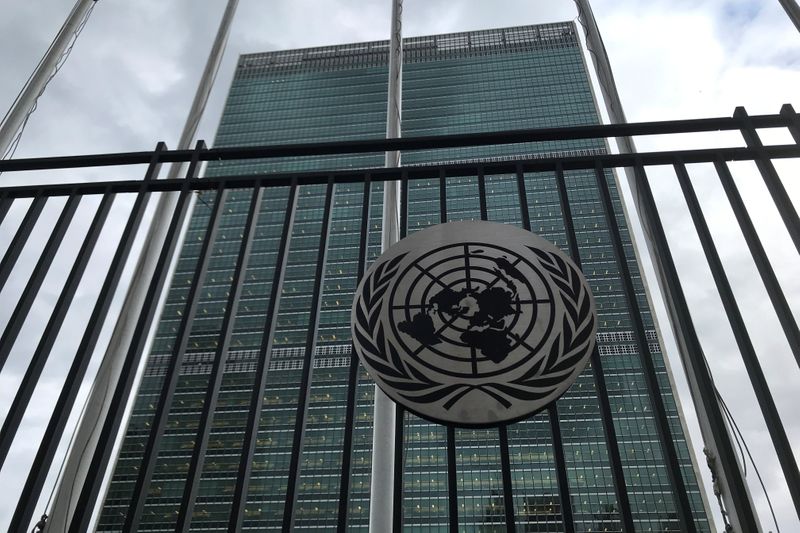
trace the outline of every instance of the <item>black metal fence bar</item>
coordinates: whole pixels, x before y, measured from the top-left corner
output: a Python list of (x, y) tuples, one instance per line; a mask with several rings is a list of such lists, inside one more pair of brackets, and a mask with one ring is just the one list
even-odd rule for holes
[(401, 197), (400, 198), (400, 239), (404, 238), (407, 234), (408, 226), (408, 213), (409, 209), (408, 202), (409, 187), (408, 176), (408, 169), (404, 169), (401, 173), (400, 180)]
[[(65, 379), (64, 385), (55, 405), (13, 516), (9, 527), (9, 531), (17, 531), (28, 527), (63, 431), (72, 410), (89, 362), (90, 356), (94, 349), (124, 267), (142, 219), (149, 197), (148, 184), (157, 175), (160, 165), (157, 161), (158, 155), (165, 147), (164, 143), (159, 143), (151, 156), (151, 162), (139, 187), (137, 196), (107, 273), (78, 349)], [(53, 344), (52, 341), (42, 355), (45, 360)]]
[(0, 225), (4, 221), (7, 214), (12, 204), (12, 200), (8, 198), (5, 192), (0, 192)]
[(405, 457), (405, 448), (404, 435), (406, 416), (405, 408), (397, 404), (395, 416), (395, 433), (394, 452), (395, 462), (394, 466), (393, 509), (392, 531), (396, 533), (401, 532), (403, 528), (404, 512), (404, 479)]
[(477, 170), (477, 174), (479, 194), (479, 207), (480, 219), (485, 221), (488, 220), (487, 205), (486, 192), (485, 187), (485, 183), (484, 166), (478, 166)]
[[(349, 510), (349, 503), (350, 479), (352, 472), (353, 439), (355, 430), (355, 420), (356, 402), (360, 363), (354, 347), (351, 341), (351, 346), (346, 397), (346, 406), (344, 436), (342, 451), (342, 465), (339, 492), (339, 500), (337, 522), (337, 533), (344, 533), (347, 529)], [(366, 268), (371, 207), (371, 180), (368, 173), (364, 178), (364, 187), (362, 200), (361, 221), (359, 235), (359, 251), (357, 267), (357, 284), (362, 279)]]
[[(559, 500), (564, 533), (574, 533), (575, 529), (564, 449), (557, 404), (553, 401), (547, 409), (552, 439), (554, 460), (559, 493)], [(520, 206), (523, 228), (529, 231), (531, 230), (529, 207), (523, 172), (520, 166), (516, 171), (516, 181)], [(560, 175), (563, 181), (563, 170)]]
[[(604, 371), (598, 348), (595, 346), (590, 358), (600, 409), (602, 422), (608, 453), (611, 470), (621, 520), (622, 532), (631, 533), (635, 531), (623, 468), (607, 390)], [(555, 171), (555, 176), (567, 244), (572, 259), (578, 267), (582, 268), (581, 258), (574, 226), (570, 202), (567, 191), (563, 166), (557, 165)]]
[(527, 194), (524, 178), (524, 172), (521, 164), (518, 164), (515, 169), (516, 182), (523, 228), (531, 232), (530, 214), (528, 205)]
[(0, 431), (0, 466), (4, 463), (29, 403), (48, 358), (93, 251), (114, 200), (114, 196), (106, 193), (101, 201), (53, 310), (16, 392)]
[[(261, 158), (373, 152), (423, 150), (549, 141), (700, 132), (709, 132), (740, 129), (741, 123), (737, 118), (719, 117), (712, 118), (617, 124), (532, 129), (470, 134), (410, 137), (374, 140), (329, 142), (304, 144), (245, 147), (215, 148), (204, 150), (199, 157), (203, 161), (256, 159)], [(125, 152), (121, 153), (0, 160), (0, 172), (13, 171), (59, 169), (100, 166), (147, 164), (150, 160), (150, 152)], [(748, 118), (754, 128), (786, 127), (787, 117), (778, 115), (757, 115)], [(176, 150), (165, 152), (159, 162), (188, 162), (192, 158), (193, 150)]]
[(446, 174), (444, 168), (440, 168), (437, 173), (439, 181), (439, 190), (440, 212), (440, 222), (444, 224), (447, 220), (447, 209), (446, 186)]
[(690, 532), (696, 531), (696, 528), (673, 438), (651, 352), (646, 337), (645, 330), (636, 294), (617, 222), (616, 214), (604, 170), (598, 166), (595, 170), (596, 181), (608, 226), (611, 241), (619, 270), (626, 301), (628, 306), (636, 343), (647, 384), (655, 421), (661, 444), (661, 448), (667, 463), (667, 472), (672, 486), (678, 519), (680, 524), (681, 531)]
[(316, 344), (320, 310), (322, 300), (321, 296), (325, 275), (325, 266), (327, 257), (329, 230), (333, 216), (334, 182), (333, 178), (329, 178), (327, 185), (315, 274), (309, 321), (309, 327), (305, 344), (305, 357), (302, 374), (296, 414), (292, 451), (289, 469), (282, 529), (287, 532), (293, 529), (294, 521), (294, 512), (297, 500), (297, 487), (301, 474), (301, 457), (303, 449), (311, 381), (313, 368), (313, 354)]
[(743, 107), (737, 107), (733, 117), (741, 121), (741, 133), (748, 147), (756, 149), (757, 155), (755, 161), (756, 165), (796, 248), (800, 253), (800, 218), (775, 168), (768, 155), (764, 152), (764, 148), (752, 119)]
[(574, 516), (570, 494), (562, 434), (560, 426), (559, 412), (557, 404), (554, 402), (547, 409), (553, 444), (553, 452), (559, 493), (559, 497), (561, 516), (563, 521), (564, 533), (575, 533)]
[(698, 234), (706, 259), (708, 263), (739, 350), (752, 385), (786, 481), (798, 516), (800, 516), (800, 475), (791, 446), (767, 383), (746, 326), (720, 258), (685, 166), (682, 162), (676, 161), (674, 167), (693, 222)]
[(796, 143), (800, 144), (800, 118), (791, 104), (785, 104), (781, 107), (780, 114), (785, 120), (785, 125)]
[(248, 492), (256, 446), (260, 419), (274, 337), (273, 333), (276, 329), (281, 289), (285, 275), (289, 249), (296, 210), (298, 185), (295, 180), (290, 187), (272, 281), (269, 301), (266, 313), (261, 347), (258, 356), (256, 370), (256, 377), (250, 399), (247, 423), (245, 431), (228, 528), (228, 533), (238, 533), (243, 527)]
[[(746, 147), (715, 148), (707, 149), (649, 152), (633, 154), (604, 154), (580, 156), (548, 157), (517, 161), (481, 162), (486, 174), (501, 174), (514, 173), (520, 164), (524, 172), (538, 172), (551, 171), (560, 163), (564, 170), (579, 170), (594, 169), (598, 160), (604, 168), (632, 167), (639, 161), (645, 165), (671, 165), (675, 157), (680, 157), (686, 164), (701, 163), (712, 163), (720, 158), (726, 161), (751, 161), (761, 153), (771, 159), (800, 158), (800, 148), (797, 144), (766, 146), (760, 151)], [(475, 175), (476, 162), (464, 164), (428, 165), (401, 168), (368, 168), (355, 171), (350, 170), (296, 174), (258, 174), (212, 177), (191, 180), (191, 188), (198, 191), (215, 189), (220, 181), (226, 182), (226, 188), (247, 188), (264, 179), (263, 187), (287, 187), (296, 179), (299, 185), (324, 184), (332, 177), (336, 183), (356, 183), (362, 181), (364, 173), (371, 173), (373, 183), (399, 179), (402, 172), (407, 172), (409, 180), (428, 179), (443, 169), (446, 177)], [(115, 193), (137, 193), (141, 184), (140, 179), (98, 182), (17, 186), (4, 189), (9, 198), (16, 198), (66, 196), (70, 194), (102, 194), (109, 185)], [(149, 184), (149, 192), (163, 192), (180, 190), (183, 179), (162, 179)]]
[(82, 198), (81, 196), (73, 195), (69, 196), (36, 264), (30, 274), (28, 280), (0, 338), (0, 372), (4, 366), (20, 331), (25, 321), (47, 273), (68, 229)]
[[(458, 533), (459, 516), (458, 509), (457, 463), (456, 460), (456, 438), (454, 426), (448, 425), (446, 431), (447, 482), (448, 502), (449, 530), (453, 533)], [(444, 174), (440, 174), (440, 223), (448, 223), (447, 210), (446, 183), (446, 178)]]
[(213, 420), (219, 396), (236, 316), (245, 276), (249, 262), (251, 249), (260, 211), (263, 189), (257, 185), (251, 192), (251, 199), (235, 266), (216, 349), (201, 412), (199, 424), (195, 439), (178, 521), (177, 530), (187, 533), (191, 526), (193, 511), (198, 493)]
[(4, 255), (0, 263), (0, 290), (3, 289), (20, 255), (47, 201), (47, 197), (39, 195), (35, 189), (33, 199), (28, 209)]
[(458, 497), (457, 492), (457, 469), (456, 458), (455, 435), (455, 430), (454, 426), (447, 425), (446, 429), (447, 471), (449, 530), (453, 533), (458, 533), (459, 529)]
[(498, 428), (501, 464), (501, 472), (503, 491), (504, 510), (506, 523), (506, 532), (516, 532), (514, 498), (509, 451), (508, 430), (506, 425), (503, 425)]
[[(501, 465), (501, 476), (503, 489), (504, 511), (506, 523), (505, 526), (506, 531), (511, 532), (516, 531), (513, 491), (509, 451), (508, 430), (506, 425), (501, 425), (498, 429), (498, 436)], [(485, 178), (483, 166), (479, 166), (477, 170), (479, 196), (480, 216), (483, 221), (488, 220), (488, 215)], [(521, 210), (527, 208), (527, 205), (520, 205)]]
[[(123, 532), (137, 531), (147, 497), (149, 485), (155, 470), (162, 439), (165, 432), (170, 409), (177, 387), (181, 367), (189, 341), (192, 322), (195, 315), (204, 278), (207, 271), (219, 223), (219, 218), (223, 208), (227, 194), (227, 189), (219, 188), (206, 230), (182, 313), (171, 356), (167, 366), (159, 397), (154, 410), (149, 433), (136, 479), (123, 526)], [(181, 215), (181, 210), (188, 197), (188, 190), (181, 191), (173, 218), (174, 224)]]
[[(395, 533), (401, 532), (403, 527), (404, 513), (404, 484), (405, 462), (405, 424), (406, 420), (405, 411), (402, 406), (397, 405), (395, 415), (394, 467), (393, 484), (393, 513), (392, 528)], [(405, 238), (408, 231), (409, 191), (408, 172), (401, 174), (400, 219), (400, 239)]]
[(637, 161), (634, 170), (635, 181), (634, 194), (638, 199), (645, 232), (651, 237), (651, 244), (656, 252), (654, 265), (664, 281), (665, 300), (674, 323), (673, 328), (678, 344), (686, 358), (684, 362), (690, 383), (700, 391), (699, 397), (694, 400), (701, 403), (702, 412), (707, 419), (713, 438), (713, 450), (718, 455), (714, 459), (719, 461), (726, 484), (743, 531), (758, 531), (758, 520), (751, 506), (745, 482), (740, 472), (736, 455), (717, 399), (716, 390), (690, 314), (688, 306), (647, 178), (641, 161)]
[(726, 163), (719, 158), (714, 163), (717, 173), (756, 266), (779, 320), (798, 365), (800, 367), (800, 330), (791, 310), (764, 248)]

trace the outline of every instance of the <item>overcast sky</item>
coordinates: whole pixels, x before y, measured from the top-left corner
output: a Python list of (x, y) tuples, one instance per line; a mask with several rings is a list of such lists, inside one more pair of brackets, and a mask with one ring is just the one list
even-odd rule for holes
[[(223, 0), (100, 0), (71, 57), (40, 100), (14, 157), (27, 157), (151, 149), (161, 139), (174, 148), (225, 4)], [(775, 0), (596, 0), (593, 5), (609, 53), (629, 122), (731, 115), (736, 105), (744, 105), (751, 114), (777, 112), (784, 102), (800, 107), (800, 36)], [(672, 172), (653, 172), (651, 177), (693, 313), (718, 386), (742, 428), (764, 476), (783, 531), (798, 531), (800, 527), (718, 298), (705, 264)], [(211, 144), (238, 54), (380, 39), (388, 37), (390, 0), (273, 0), (241, 0), (225, 58), (198, 136)], [(695, 168), (696, 185), (735, 291), (797, 455), (800, 451), (800, 420), (795, 405), (800, 374), (761, 285), (718, 183), (708, 169)], [(476, 1), (405, 0), (404, 35), (409, 36), (575, 19), (572, 1), (516, 0)], [(4, 0), (0, 13), (0, 112), (4, 113), (71, 9), (73, 0)], [(796, 316), (800, 316), (800, 280), (796, 275), (798, 258), (753, 166), (739, 163), (732, 167)], [(35, 410), (21, 433), (31, 441), (12, 450), (11, 466), (0, 474), (1, 486), (10, 487), (26, 469), (46, 415)], [(36, 338), (36, 325), (27, 328), (0, 382), (0, 413), (7, 409), (12, 388), (22, 371), (28, 338)], [(713, 143), (741, 145), (741, 138), (733, 134), (710, 139), (701, 135), (675, 139), (651, 138), (637, 141), (641, 151)], [(703, 448), (675, 350), (670, 357), (697, 453)], [(796, 204), (800, 204), (798, 165), (786, 161), (778, 166)], [(59, 365), (51, 363), (38, 404), (45, 405), (58, 386)], [(762, 492), (748, 468), (752, 491), (766, 528), (773, 529)], [(0, 231), (0, 249), (6, 245), (23, 210), (13, 210)], [(96, 179), (137, 174), (141, 168), (113, 171), (86, 170), (79, 176)], [(25, 274), (12, 278), (1, 297), (10, 302), (21, 289)], [(8, 522), (14, 501), (0, 499), (0, 529)], [(31, 177), (7, 173), (0, 178), (7, 184)], [(763, 137), (772, 142), (786, 142), (786, 132)], [(34, 316), (46, 317), (46, 304), (34, 308)], [(77, 301), (91, 305), (87, 291), (81, 291)], [(32, 264), (34, 255), (22, 255), (20, 265)], [(0, 308), (0, 321), (5, 322), (11, 310)], [(44, 300), (57, 294), (54, 288), (42, 292)], [(69, 265), (69, 258), (59, 256), (60, 265)]]

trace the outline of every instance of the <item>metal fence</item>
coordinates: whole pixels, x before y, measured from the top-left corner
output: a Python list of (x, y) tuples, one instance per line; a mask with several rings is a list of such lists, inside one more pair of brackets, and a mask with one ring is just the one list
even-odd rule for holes
[[(409, 182), (438, 176), (443, 193), (447, 177), (477, 176), (481, 219), (487, 219), (486, 176), (504, 174), (516, 176), (523, 226), (531, 229), (523, 174), (530, 172), (549, 172), (556, 185), (570, 254), (581, 265), (564, 175), (567, 171), (586, 170), (594, 172), (626, 298), (633, 318), (633, 329), (676, 502), (677, 518), (684, 532), (695, 529), (665, 409), (613, 207), (606, 169), (625, 169), (632, 174), (631, 185), (673, 323), (683, 361), (707, 444), (714, 451), (729, 509), (744, 531), (756, 531), (757, 523), (720, 403), (695, 329), (647, 177), (648, 167), (666, 165), (674, 168), (779, 461), (795, 507), (800, 513), (800, 475), (789, 441), (685, 165), (695, 163), (712, 163), (796, 360), (800, 366), (800, 331), (772, 266), (727, 165), (733, 161), (754, 161), (795, 246), (800, 251), (800, 219), (773, 165), (773, 159), (800, 158), (800, 116), (787, 104), (778, 115), (749, 116), (739, 107), (733, 117), (600, 126), (573, 127), (454, 136), (279, 146), (205, 149), (170, 151), (160, 142), (155, 151), (0, 161), (0, 172), (147, 164), (142, 180), (43, 184), (0, 188), (0, 223), (15, 203), (31, 201), (0, 261), (0, 290), (13, 272), (25, 271), (25, 286), (11, 313), (0, 338), (0, 370), (5, 365), (26, 321), (37, 320), (30, 312), (82, 200), (92, 196), (100, 200), (81, 242), (66, 243), (76, 249), (74, 260), (16, 392), (0, 433), (0, 466), (5, 463), (49, 357), (116, 199), (129, 194), (135, 199), (63, 383), (25, 483), (5, 492), (19, 498), (10, 530), (28, 529), (57, 451), (109, 311), (136, 238), (142, 230), (148, 199), (152, 193), (175, 192), (178, 198), (149, 289), (136, 319), (133, 343), (128, 348), (116, 389), (108, 397), (108, 416), (98, 422), (103, 430), (84, 485), (77, 487), (78, 503), (69, 531), (86, 530), (103, 483), (161, 295), (194, 191), (217, 191), (188, 299), (194, 305), (211, 253), (224, 195), (232, 189), (250, 188), (252, 195), (229, 297), (234, 302), (243, 284), (242, 267), (253, 243), (254, 223), (261, 197), (277, 186), (290, 189), (271, 292), (278, 295), (285, 269), (299, 185), (322, 184), (327, 186), (309, 329), (307, 337), (283, 525), (292, 526), (311, 374), (334, 186), (343, 183), (401, 181), (401, 234), (406, 235)], [(622, 154), (600, 154), (312, 173), (255, 175), (197, 178), (199, 162), (437, 148), (714, 131), (740, 130), (747, 146)], [(241, 527), (272, 342), (265, 342), (256, 360), (256, 385), (253, 389), (230, 522), (232, 532)], [(634, 528), (599, 352), (595, 350), (592, 359), (612, 474), (624, 532)], [(346, 528), (359, 361), (354, 356), (350, 362), (338, 529)], [(211, 362), (209, 395), (204, 405), (192, 459), (194, 467), (202, 458), (226, 357), (224, 343)], [(46, 205), (58, 197), (66, 200), (34, 266), (17, 262)], [(558, 417), (553, 404), (549, 409), (562, 516), (566, 531), (574, 531), (570, 496)], [(132, 527), (141, 510), (158, 448), (158, 438), (148, 442), (126, 529)], [(499, 429), (506, 528), (514, 531), (515, 516), (506, 426)], [(451, 531), (459, 526), (454, 428), (446, 428)], [(191, 467), (178, 524), (189, 525), (200, 474)], [(366, 264), (370, 188), (365, 186), (360, 233), (359, 278)], [(787, 128), (795, 143), (764, 147), (756, 129)], [(403, 462), (396, 461), (394, 525), (402, 526)], [(188, 161), (188, 172), (184, 179), (157, 179), (160, 164)], [(174, 395), (181, 360), (173, 357), (166, 371), (164, 399)], [(266, 317), (266, 340), (275, 325), (277, 298), (271, 298)], [(397, 415), (397, 458), (403, 454), (403, 417)], [(440, 219), (448, 221), (447, 195), (440, 194)], [(229, 335), (234, 316), (228, 311), (221, 325)], [(187, 334), (188, 317), (181, 322), (178, 337)]]

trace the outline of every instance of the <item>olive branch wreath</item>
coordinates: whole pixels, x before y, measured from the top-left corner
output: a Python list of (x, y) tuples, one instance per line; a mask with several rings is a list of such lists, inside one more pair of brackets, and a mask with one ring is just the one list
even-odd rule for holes
[(580, 273), (557, 254), (530, 247), (540, 260), (542, 266), (558, 289), (565, 308), (562, 320), (562, 331), (555, 336), (546, 354), (522, 376), (508, 383), (493, 382), (480, 384), (457, 383), (443, 384), (433, 380), (418, 369), (401, 358), (396, 347), (386, 340), (383, 323), (378, 320), (383, 300), (405, 254), (377, 265), (373, 274), (365, 280), (355, 311), (354, 336), (360, 343), (358, 354), (367, 365), (380, 373), (380, 380), (397, 390), (400, 396), (417, 403), (433, 403), (451, 396), (442, 406), (448, 410), (461, 398), (472, 390), (477, 389), (492, 397), (508, 409), (512, 404), (508, 398), (531, 401), (546, 397), (559, 387), (566, 377), (593, 346), (591, 335), (594, 329), (595, 317), (591, 310), (591, 296), (581, 282)]

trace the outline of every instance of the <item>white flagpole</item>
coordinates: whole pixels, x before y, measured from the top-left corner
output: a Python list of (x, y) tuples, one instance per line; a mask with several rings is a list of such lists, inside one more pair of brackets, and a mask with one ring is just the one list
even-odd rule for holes
[[(396, 407), (393, 401), (375, 384), (374, 396), (373, 433), (373, 449), (371, 469), (370, 512), (369, 533), (384, 533), (392, 530), (393, 506), (394, 465), (396, 458), (394, 454), (396, 414)], [(386, 138), (399, 138), (401, 134), (402, 66), (402, 0), (392, 0), (391, 33), (389, 51), (389, 70)], [(399, 181), (384, 181), (382, 229), (382, 250), (384, 251), (399, 240)], [(385, 167), (391, 168), (400, 166), (400, 154), (397, 150), (385, 153)]]
[(30, 79), (26, 83), (17, 99), (12, 105), (6, 117), (0, 125), (0, 158), (4, 157), (17, 135), (29, 114), (37, 99), (41, 94), (53, 74), (67, 47), (89, 12), (96, 0), (78, 0), (53, 42), (36, 68)]
[[(579, 20), (585, 31), (586, 45), (592, 58), (610, 122), (614, 124), (622, 124), (627, 122), (610, 64), (589, 0), (575, 0), (578, 10)], [(702, 397), (696, 377), (688, 361), (687, 350), (681, 332), (674, 326), (680, 322), (674, 307), (669, 301), (670, 295), (665, 273), (659, 268), (660, 264), (655, 249), (651, 244), (653, 240), (649, 225), (643, 213), (646, 208), (639, 200), (638, 187), (632, 168), (626, 167), (626, 174), (641, 225), (643, 229), (658, 283), (664, 296), (670, 320), (693, 399)], [(735, 531), (743, 531), (740, 516), (743, 510), (736, 507), (728, 490), (729, 482), (722, 468), (717, 468), (715, 473), (719, 479), (722, 499), (725, 503), (728, 518)], [(712, 431), (707, 412), (701, 401), (694, 401), (699, 425), (706, 448), (712, 457), (718, 457), (717, 444)], [(636, 147), (630, 136), (617, 138), (619, 148), (622, 153), (636, 153)], [(751, 497), (745, 484), (745, 495), (750, 505), (750, 509), (754, 509)], [(785, 7), (792, 0), (780, 0)]]
[[(122, 364), (132, 340), (136, 319), (141, 309), (169, 224), (179, 192), (161, 194), (119, 316), (103, 359), (100, 364), (94, 386), (68, 455), (62, 478), (55, 495), (46, 531), (62, 531), (67, 528), (74, 512), (74, 502), (85, 479), (102, 425), (95, 422), (106, 418), (110, 396), (106, 391), (111, 390), (118, 384)], [(182, 150), (191, 148), (199, 122), (206, 105), (225, 49), (231, 25), (239, 0), (229, 0), (221, 21), (177, 147)], [(167, 178), (179, 178), (186, 164), (174, 163), (169, 170)], [(181, 249), (179, 240), (176, 250)]]

